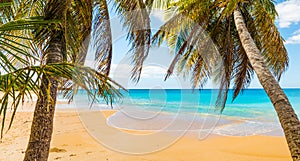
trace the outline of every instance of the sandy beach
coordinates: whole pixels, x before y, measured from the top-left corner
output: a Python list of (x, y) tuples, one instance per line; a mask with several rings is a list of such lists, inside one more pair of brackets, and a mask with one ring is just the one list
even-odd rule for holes
[[(64, 110), (60, 109), (56, 111), (53, 137), (51, 147), (49, 160), (60, 160), (89, 161), (93, 160), (106, 161), (139, 161), (143, 160), (160, 161), (173, 161), (177, 160), (196, 161), (285, 161), (291, 160), (286, 142), (283, 137), (269, 136), (245, 136), (241, 137), (225, 136), (211, 136), (204, 140), (200, 140), (188, 133), (173, 144), (159, 151), (143, 155), (135, 155), (117, 152), (108, 147), (98, 142), (86, 129), (76, 111), (77, 110)], [(19, 111), (16, 116), (13, 126), (4, 136), (0, 144), (0, 161), (11, 161), (22, 160), (29, 136), (32, 117), (32, 112)], [(146, 135), (148, 134), (140, 131), (130, 131), (118, 130), (107, 126), (106, 121), (115, 111), (111, 110), (106, 110), (101, 112), (104, 119), (94, 120), (90, 120), (97, 122), (97, 126), (106, 126), (106, 128), (112, 128), (101, 132), (101, 137), (107, 138), (108, 142), (114, 143), (113, 146), (118, 145), (135, 149), (142, 148), (149, 143), (159, 140), (163, 141), (171, 136), (167, 133), (158, 135), (152, 140), (147, 140), (139, 145), (131, 145), (129, 140), (124, 146), (115, 139), (118, 139), (122, 142), (127, 139), (126, 136), (119, 136), (116, 131), (134, 134), (135, 135)], [(111, 138), (116, 138), (113, 140), (109, 140)]]

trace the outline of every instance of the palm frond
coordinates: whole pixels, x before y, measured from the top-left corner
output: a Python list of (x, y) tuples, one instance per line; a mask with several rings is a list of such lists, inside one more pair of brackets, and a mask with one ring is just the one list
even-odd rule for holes
[(0, 58), (1, 68), (0, 72), (9, 72), (15, 70), (19, 67), (28, 66), (34, 62), (39, 60), (38, 55), (34, 54), (28, 53), (29, 48), (24, 41), (28, 42), (33, 39), (30, 37), (20, 35), (19, 31), (31, 31), (34, 29), (50, 25), (56, 25), (59, 21), (52, 20), (44, 21), (42, 17), (32, 17), (28, 18), (16, 20), (0, 25)]
[[(172, 5), (178, 6), (178, 13), (172, 17), (167, 21), (153, 37), (152, 42), (154, 44), (162, 45), (160, 44), (166, 40), (171, 48), (175, 49), (175, 56), (169, 68), (166, 78), (172, 74), (175, 67), (177, 64), (179, 75), (184, 70), (184, 75), (189, 75), (189, 71), (191, 71), (191, 80), (194, 89), (198, 87), (202, 88), (213, 73), (213, 71), (221, 75), (220, 77), (215, 77), (216, 81), (220, 82), (220, 90), (218, 102), (216, 102), (216, 106), (222, 111), (225, 105), (227, 99), (227, 95), (230, 84), (230, 77), (232, 70), (231, 65), (226, 71), (223, 69), (217, 68), (220, 55), (217, 51), (217, 49), (229, 49), (227, 50), (223, 50), (224, 58), (226, 58), (227, 63), (231, 61), (233, 52), (226, 45), (231, 44), (230, 39), (231, 38), (225, 39), (231, 31), (230, 27), (226, 33), (223, 28), (221, 33), (216, 31), (212, 26), (219, 23), (215, 19), (214, 14), (209, 13), (207, 9), (214, 7), (214, 3), (194, 1), (189, 1), (187, 4), (186, 1), (178, 1)], [(210, 37), (211, 35), (215, 35), (215, 39), (211, 40)], [(220, 43), (214, 47), (214, 42)], [(226, 77), (226, 79), (222, 79), (222, 75)], [(229, 54), (226, 57), (225, 51)]]
[(148, 55), (150, 46), (151, 35), (150, 20), (149, 13), (145, 4), (143, 0), (114, 0), (117, 12), (121, 17), (124, 25), (128, 30), (127, 38), (131, 43), (131, 47), (130, 52), (133, 53), (132, 57), (132, 61), (134, 65), (132, 72), (131, 79), (136, 82), (138, 82), (140, 78), (143, 64)]
[[(154, 8), (159, 9), (168, 9), (171, 5), (171, 4), (175, 2), (174, 0), (148, 0), (145, 2), (147, 3), (147, 1), (151, 1), (152, 4), (150, 5)], [(149, 3), (151, 2), (148, 2)]]
[[(107, 103), (111, 103), (122, 96), (119, 90), (119, 88), (123, 89), (123, 87), (108, 77), (104, 74), (100, 73), (93, 69), (79, 65), (70, 64), (66, 63), (57, 63), (55, 64), (50, 64), (39, 66), (33, 66), (19, 69), (13, 72), (4, 75), (0, 75), (0, 91), (3, 92), (0, 99), (1, 106), (0, 107), (0, 115), (2, 115), (2, 119), (1, 136), (3, 135), (4, 125), (5, 120), (8, 109), (9, 111), (9, 106), (11, 106), (12, 116), (8, 129), (11, 127), (15, 113), (18, 107), (24, 102), (25, 98), (32, 98), (32, 95), (38, 95), (39, 91), (39, 87), (41, 84), (42, 75), (47, 78), (56, 78), (59, 82), (59, 77), (71, 81), (78, 86), (87, 91), (88, 96), (93, 99), (99, 96), (103, 98)], [(63, 89), (64, 93), (67, 93), (71, 91), (77, 89)], [(11, 104), (9, 100), (11, 100)], [(67, 98), (71, 99), (70, 97)]]
[(10, 2), (0, 2), (0, 8), (10, 7), (12, 3)]
[[(167, 74), (165, 78), (165, 80), (172, 74), (175, 67), (175, 66), (181, 57), (184, 53), (185, 52), (187, 52), (187, 50), (191, 45), (195, 45), (195, 43), (191, 43), (192, 39), (197, 32), (199, 28), (198, 24), (197, 26), (196, 24), (191, 30), (188, 37), (182, 42), (182, 37), (179, 36), (177, 40), (178, 42), (175, 49), (176, 55), (171, 64), (167, 72)], [(189, 29), (185, 28), (185, 32), (188, 32)], [(181, 33), (180, 35), (182, 35)]]
[(15, 0), (13, 6), (14, 12), (15, 10), (14, 16), (15, 14), (14, 19), (27, 18), (37, 16), (44, 16), (44, 9), (46, 5), (46, 1), (42, 0), (19, 0), (17, 1)]
[(13, 20), (13, 18), (14, 14), (12, 6), (13, 6), (13, 1), (11, 0), (1, 0), (0, 3), (0, 15), (1, 19), (0, 21), (0, 25), (3, 24), (4, 24), (12, 20)]
[(233, 101), (236, 99), (240, 92), (241, 92), (249, 86), (254, 73), (253, 69), (247, 56), (241, 44), (238, 47), (237, 51), (238, 55), (237, 56), (236, 65), (234, 68), (234, 72), (233, 76), (234, 80), (234, 86), (233, 88), (234, 90), (232, 102)]
[(66, 55), (68, 61), (79, 62), (82, 64), (84, 64), (86, 58), (89, 45), (90, 41), (90, 37), (92, 24), (92, 8), (93, 10), (92, 0), (74, 0), (74, 1), (66, 6), (68, 8), (67, 10), (64, 30), (66, 37), (65, 35), (67, 50), (67, 57)]
[[(176, 42), (178, 34), (179, 34), (182, 28), (186, 28), (189, 27), (185, 25), (189, 24), (189, 22), (187, 18), (181, 14), (177, 14), (160, 27), (158, 31), (153, 35), (152, 40), (152, 44), (155, 45), (160, 46), (164, 41), (168, 41), (173, 38), (174, 41), (173, 42)], [(168, 46), (170, 44), (169, 42)], [(174, 44), (176, 43), (172, 43)]]
[(37, 17), (32, 17), (28, 18), (20, 19), (9, 22), (2, 25), (1, 26), (0, 31), (4, 31), (21, 30), (33, 30), (38, 28), (39, 27), (44, 27), (53, 25), (58, 26), (58, 25), (61, 21), (53, 19), (49, 20), (45, 20), (44, 18), (40, 16), (35, 16)]
[[(280, 80), (281, 75), (285, 71), (288, 66), (288, 58), (286, 48), (285, 48), (283, 39), (280, 34), (274, 22), (276, 14), (276, 12), (274, 4), (269, 0), (261, 0), (258, 2), (254, 3), (254, 6), (252, 12), (252, 17), (254, 17), (254, 23), (257, 29), (258, 35), (260, 35), (260, 39), (259, 40), (261, 45), (261, 49), (262, 55), (263, 55), (266, 62), (274, 75)], [(265, 2), (268, 1), (269, 3)]]
[(112, 35), (111, 30), (109, 13), (107, 4), (106, 0), (97, 0), (95, 7), (96, 5), (94, 16), (95, 14), (94, 22), (92, 38), (93, 42), (93, 46), (95, 49), (96, 55), (95, 53), (95, 58), (97, 62), (97, 70), (108, 75), (110, 71), (112, 58)]

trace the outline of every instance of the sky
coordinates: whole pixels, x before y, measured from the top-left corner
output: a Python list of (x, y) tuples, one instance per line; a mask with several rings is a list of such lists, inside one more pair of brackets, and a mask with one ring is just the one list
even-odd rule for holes
[[(184, 78), (181, 76), (173, 75), (167, 81), (163, 81), (165, 75), (173, 57), (171, 50), (165, 45), (159, 48), (151, 48), (149, 55), (144, 65), (140, 81), (136, 84), (130, 80), (130, 73), (132, 65), (130, 62), (130, 55), (127, 51), (131, 48), (127, 40), (126, 42), (126, 31), (122, 26), (118, 17), (112, 12), (111, 17), (111, 21), (113, 40), (113, 59), (112, 64), (111, 77), (126, 88), (144, 88), (148, 89), (157, 88), (191, 88), (190, 78), (186, 77)], [(281, 87), (286, 88), (300, 88), (300, 14), (300, 0), (281, 1), (276, 2), (276, 9), (278, 13), (278, 16), (275, 22), (282, 36), (285, 40), (285, 45), (289, 55), (289, 66), (287, 70), (283, 75), (280, 82)], [(151, 13), (151, 27), (154, 33), (164, 21), (164, 12), (158, 10)], [(262, 88), (255, 75), (249, 88)], [(203, 88), (218, 88), (218, 85), (208, 81), (207, 85)], [(93, 57), (89, 56), (90, 60), (91, 61)]]
[[(276, 5), (276, 9), (279, 15), (276, 21), (277, 26), (281, 34), (286, 41), (285, 45), (287, 49), (289, 56), (289, 67), (285, 73), (284, 74), (281, 81), (280, 80), (280, 85), (284, 88), (296, 88), (294, 87), (300, 88), (300, 71), (299, 73), (300, 67), (300, 0), (291, 0), (287, 1), (281, 1)], [(257, 82), (253, 83), (254, 84), (259, 84)]]

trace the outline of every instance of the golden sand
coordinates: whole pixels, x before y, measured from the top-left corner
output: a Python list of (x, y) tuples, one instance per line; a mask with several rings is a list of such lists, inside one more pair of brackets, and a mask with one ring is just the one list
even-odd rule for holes
[[(163, 150), (144, 155), (132, 155), (116, 152), (107, 148), (96, 141), (86, 130), (82, 124), (80, 119), (75, 111), (57, 110), (55, 117), (55, 124), (49, 159), (51, 161), (55, 160), (92, 161), (151, 161), (175, 161), (179, 160), (192, 161), (291, 161), (289, 154), (288, 147), (283, 137), (263, 136), (228, 137), (222, 136), (215, 136), (201, 141), (196, 138), (186, 135), (172, 145)], [(22, 160), (29, 136), (32, 117), (32, 112), (18, 112), (11, 130), (6, 133), (0, 144), (0, 160), (7, 161), (11, 161)], [(107, 118), (116, 112), (112, 110), (102, 111), (103, 116)], [(130, 130), (125, 132), (139, 134), (148, 134), (143, 132)], [(156, 139), (162, 139), (169, 137), (163, 134)], [(102, 134), (105, 135), (114, 135), (113, 131)], [(106, 121), (102, 121), (99, 125), (106, 125)]]

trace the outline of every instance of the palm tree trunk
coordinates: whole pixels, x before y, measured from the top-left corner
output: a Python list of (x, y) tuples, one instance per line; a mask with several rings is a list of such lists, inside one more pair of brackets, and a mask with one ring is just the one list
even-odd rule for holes
[[(57, 78), (52, 77), (48, 77), (45, 75), (43, 75), (39, 94), (34, 113), (33, 122), (32, 121), (31, 132), (30, 137), (27, 149), (25, 155), (24, 161), (47, 161), (49, 153), (51, 138), (53, 130), (53, 121), (55, 109), (56, 100), (58, 84)], [(62, 32), (53, 37), (49, 44), (47, 51), (46, 58), (46, 64), (60, 62), (62, 61), (63, 43), (63, 34)]]
[(287, 97), (270, 71), (266, 65), (261, 55), (259, 50), (247, 29), (242, 15), (238, 7), (234, 12), (234, 16), (235, 24), (239, 34), (240, 39), (252, 66), (253, 66), (254, 70), (257, 75), (260, 82), (270, 99), (276, 111), (278, 116), (286, 138), (292, 157), (294, 161), (300, 161), (300, 122)]
[[(28, 145), (25, 154), (24, 161), (47, 161), (49, 154), (50, 145), (53, 129), (53, 121), (55, 110), (56, 101), (58, 85), (58, 77), (51, 77), (44, 74), (42, 77), (39, 94), (34, 113), (33, 120), (31, 128), (31, 132)], [(63, 57), (66, 47), (65, 39), (64, 34), (64, 27), (60, 25), (60, 29), (52, 29), (45, 55), (43, 55), (46, 64), (58, 63), (63, 61)], [(67, 5), (67, 0), (48, 0), (45, 9), (45, 20), (53, 19), (60, 20), (64, 21), (65, 13)]]

